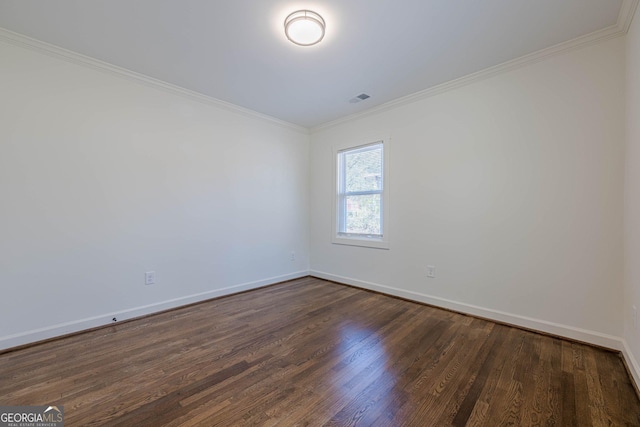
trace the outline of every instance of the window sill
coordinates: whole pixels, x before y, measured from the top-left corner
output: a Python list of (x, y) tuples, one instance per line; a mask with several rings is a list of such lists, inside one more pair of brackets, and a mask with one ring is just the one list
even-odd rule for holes
[(366, 247), (378, 249), (389, 249), (389, 241), (381, 238), (371, 238), (355, 237), (337, 236), (333, 236), (332, 241), (333, 244), (338, 244), (342, 245), (355, 246)]

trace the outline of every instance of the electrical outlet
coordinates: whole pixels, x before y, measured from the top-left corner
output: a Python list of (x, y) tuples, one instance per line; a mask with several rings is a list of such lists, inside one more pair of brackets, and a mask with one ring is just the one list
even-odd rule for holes
[(290, 259), (291, 261), (295, 261), (295, 253), (293, 250), (290, 255)]
[(636, 331), (638, 328), (638, 319), (637, 308), (636, 306), (632, 306), (632, 310), (633, 326)]
[(435, 278), (435, 266), (428, 265), (427, 268), (427, 277), (431, 278)]
[(155, 284), (155, 271), (149, 271), (145, 273), (145, 285), (151, 285)]

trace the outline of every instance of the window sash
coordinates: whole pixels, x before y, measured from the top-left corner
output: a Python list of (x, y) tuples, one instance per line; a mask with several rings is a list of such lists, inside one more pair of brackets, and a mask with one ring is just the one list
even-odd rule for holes
[[(338, 224), (337, 235), (343, 237), (353, 237), (382, 239), (384, 231), (384, 161), (385, 163), (383, 142), (376, 142), (359, 147), (342, 150), (338, 151), (338, 186), (337, 199), (338, 212), (336, 213), (338, 217)], [(380, 188), (375, 190), (349, 191), (346, 190), (346, 154), (356, 154), (373, 150), (380, 150), (381, 161), (380, 180)], [(364, 195), (379, 195), (380, 201), (379, 234), (346, 232), (347, 208), (347, 198), (350, 196), (361, 196)]]

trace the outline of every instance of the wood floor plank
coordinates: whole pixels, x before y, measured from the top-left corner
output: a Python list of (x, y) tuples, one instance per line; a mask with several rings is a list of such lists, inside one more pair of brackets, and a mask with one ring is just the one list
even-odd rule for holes
[(586, 366), (584, 362), (584, 353), (590, 350), (582, 345), (576, 343), (572, 343), (572, 347), (574, 356), (574, 388), (575, 394), (574, 398), (576, 410), (576, 424), (579, 426), (589, 426), (600, 422), (598, 419), (592, 420), (591, 404), (592, 404), (587, 381), (587, 377)]
[(478, 401), (478, 397), (486, 384), (492, 368), (498, 359), (498, 353), (499, 347), (497, 343), (504, 328), (500, 325), (493, 325), (491, 332), (478, 355), (475, 359), (480, 364), (477, 368), (475, 377), (471, 380), (471, 386), (465, 395), (464, 399), (460, 404), (456, 413), (452, 420), (451, 425), (459, 427), (466, 425)]
[[(519, 368), (519, 364), (524, 357), (522, 351), (526, 337), (523, 331), (511, 328), (507, 330), (505, 338), (500, 349), (499, 358), (501, 365), (499, 373), (495, 373), (490, 380), (491, 382), (487, 391), (486, 401), (488, 404), (488, 412), (483, 423), (489, 424), (500, 425), (512, 419), (514, 415), (514, 408), (516, 411), (522, 403), (521, 395), (522, 391), (521, 383), (513, 378)], [(517, 411), (514, 416), (519, 416)]]
[(379, 426), (592, 426), (607, 425), (640, 426), (640, 403), (619, 354), (483, 320), (318, 279), (309, 277), (215, 300), (0, 354), (0, 405), (64, 405), (66, 426)]

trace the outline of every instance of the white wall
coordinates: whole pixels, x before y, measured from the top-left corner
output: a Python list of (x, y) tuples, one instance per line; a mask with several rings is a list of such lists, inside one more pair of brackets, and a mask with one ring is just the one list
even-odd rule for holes
[[(624, 38), (617, 38), (513, 70), (445, 93), (316, 131), (311, 138), (311, 262), (312, 274), (404, 296), (463, 311), (614, 347), (622, 332), (623, 187), (624, 147)], [(390, 251), (331, 244), (331, 145), (375, 135), (391, 135), (390, 186)], [(426, 264), (436, 265), (436, 279), (426, 279)]]
[(625, 287), (623, 311), (624, 315), (624, 337), (627, 344), (627, 357), (634, 364), (636, 379), (636, 384), (640, 385), (640, 329), (634, 328), (631, 308), (634, 304), (640, 311), (640, 8), (638, 8), (627, 37), (627, 52), (626, 88), (627, 112), (626, 145), (625, 214)]
[[(308, 174), (309, 136), (305, 132), (225, 108), (205, 104), (143, 84), (0, 41), (0, 315), (0, 349), (108, 322), (115, 313), (120, 319), (307, 274), (308, 270)], [(157, 285), (144, 286), (144, 271), (156, 270)], [(296, 251), (296, 261), (290, 261), (290, 251)]]

